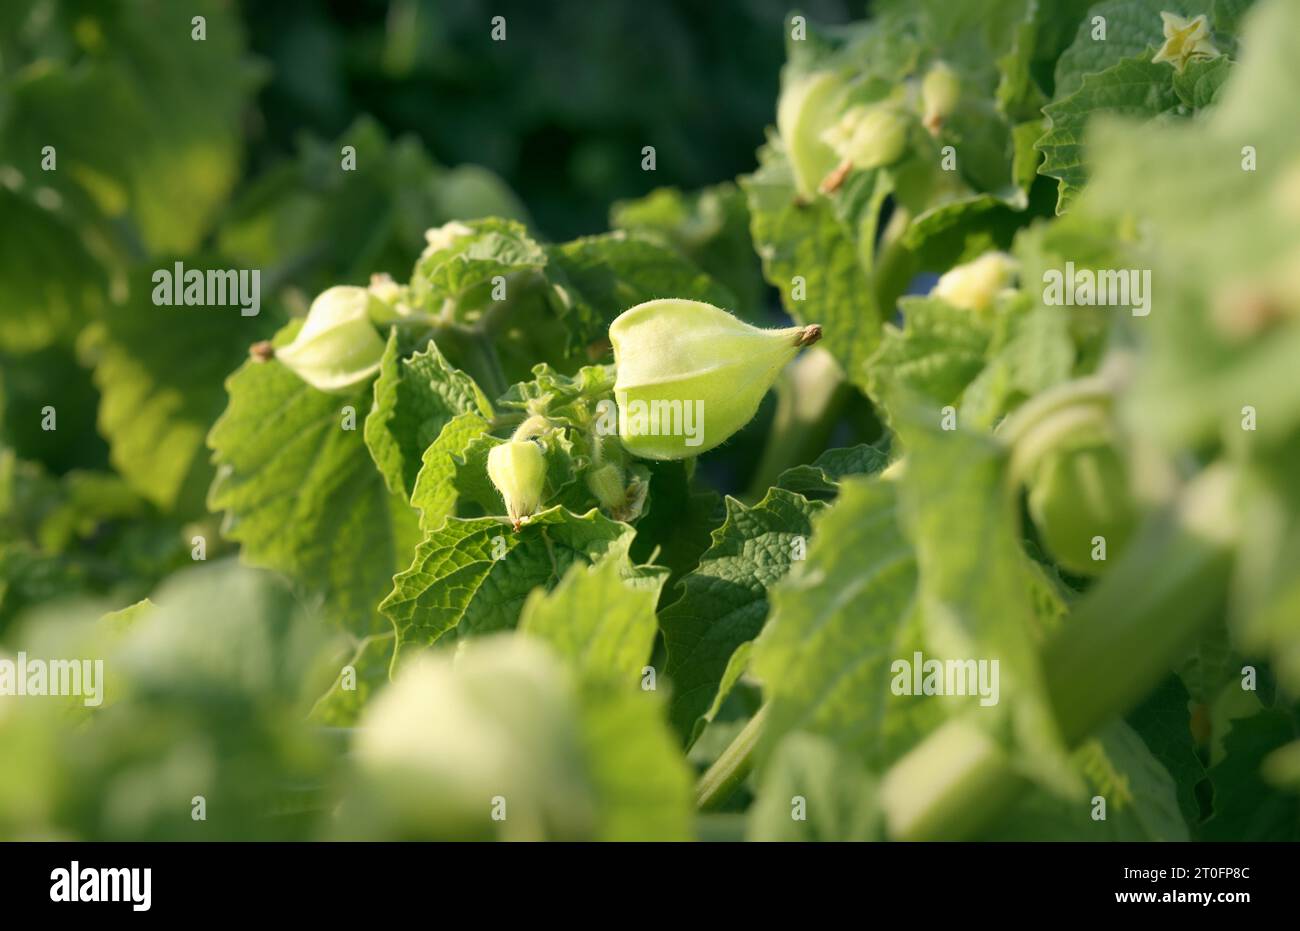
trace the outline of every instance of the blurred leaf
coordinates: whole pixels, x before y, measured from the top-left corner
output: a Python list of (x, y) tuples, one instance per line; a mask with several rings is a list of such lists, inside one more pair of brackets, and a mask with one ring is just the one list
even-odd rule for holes
[(839, 749), (827, 738), (795, 731), (784, 738), (769, 761), (753, 808), (747, 820), (747, 839), (758, 841), (822, 842), (869, 841), (883, 839), (883, 827), (876, 802), (874, 782), (860, 762)]
[(519, 630), (547, 642), (562, 656), (582, 682), (608, 682), (626, 689), (639, 682), (656, 634), (655, 608), (667, 571), (634, 570), (624, 554), (617, 553), (589, 566), (576, 561), (552, 590), (536, 589), (527, 597), (519, 617)]
[[(1133, 729), (1121, 722), (1114, 722), (1074, 752), (1071, 760), (1088, 787), (1088, 797), (1070, 801), (1054, 798), (1039, 790), (1021, 797), (981, 839), (999, 841), (1188, 841), (1188, 828), (1179, 810), (1174, 780)], [(1099, 796), (1106, 801), (1105, 819), (1095, 820), (1093, 799)]]
[[(228, 4), (203, 0), (181, 7), (159, 0), (98, 4), (91, 11), (69, 3), (52, 12), (59, 27), (68, 31), (78, 49), (57, 60), (45, 59), (8, 76), (0, 158), (11, 162), (24, 176), (38, 176), (44, 145), (55, 147), (58, 170), (39, 175), (91, 223), (95, 209), (111, 220), (126, 220), (149, 252), (185, 252), (197, 248), (239, 175), (242, 146), (240, 122), (259, 77), (245, 53), (242, 26)], [(191, 41), (191, 18), (202, 14), (207, 25), (205, 41)]]
[[(244, 317), (231, 296), (231, 306), (155, 306), (149, 298), (153, 289), (148, 271), (133, 274), (128, 294), (105, 314), (102, 331), (89, 341), (87, 354), (93, 362), (95, 382), (101, 394), (98, 427), (110, 444), (112, 464), (135, 489), (163, 510), (190, 517), (204, 513), (204, 498), (213, 475), (204, 444), (207, 431), (224, 407), (223, 379), (247, 359), (249, 347), (275, 330), (274, 314)], [(181, 259), (187, 271), (224, 268), (220, 260)], [(160, 267), (171, 275), (171, 262)]]
[(749, 215), (744, 192), (728, 182), (687, 194), (672, 188), (660, 188), (637, 200), (616, 202), (610, 210), (610, 225), (677, 250), (735, 295), (737, 303), (731, 310), (744, 319), (754, 321), (759, 314), (764, 284), (749, 232)]

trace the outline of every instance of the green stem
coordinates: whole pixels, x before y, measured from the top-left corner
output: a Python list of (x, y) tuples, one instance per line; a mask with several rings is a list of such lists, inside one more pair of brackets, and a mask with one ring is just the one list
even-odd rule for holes
[(744, 781), (752, 769), (754, 752), (762, 733), (768, 709), (766, 705), (759, 709), (727, 748), (700, 778), (696, 788), (697, 808), (701, 811), (717, 810)]

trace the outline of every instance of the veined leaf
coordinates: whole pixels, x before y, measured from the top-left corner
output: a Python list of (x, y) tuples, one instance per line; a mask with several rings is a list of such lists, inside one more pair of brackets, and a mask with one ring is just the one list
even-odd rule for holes
[(398, 334), (395, 329), (389, 338), (374, 387), (374, 404), (366, 418), (364, 432), (366, 443), (389, 488), (396, 495), (409, 499), (414, 491), (424, 452), (450, 421), (462, 414), (475, 413), (489, 419), (493, 416), (491, 406), (474, 380), (448, 363), (432, 340), (424, 350), (403, 359)]
[(424, 536), (409, 567), (394, 578), (392, 590), (379, 608), (395, 625), (398, 636), (398, 660), (407, 648), (430, 645), (447, 636), (462, 637), (514, 628), (526, 598), (535, 587), (553, 588), (575, 562), (591, 563), (611, 552), (625, 552), (634, 531), (628, 525), (612, 521), (594, 510), (579, 517), (558, 506), (534, 515), (518, 533), (512, 532), (508, 521), (494, 516), (467, 520), (452, 518)]
[(879, 445), (860, 444), (852, 447), (831, 449), (824, 452), (811, 464), (792, 467), (778, 477), (777, 486), (810, 498), (832, 497), (837, 494), (840, 482), (850, 475), (871, 475), (880, 472), (889, 464), (889, 453)]
[(1084, 144), (1088, 122), (1100, 113), (1152, 118), (1175, 109), (1180, 103), (1174, 84), (1174, 69), (1166, 63), (1153, 63), (1148, 55), (1121, 60), (1098, 74), (1085, 76), (1076, 92), (1043, 109), (1051, 121), (1050, 127), (1036, 145), (1045, 154), (1039, 173), (1059, 179), (1060, 185), (1057, 213), (1064, 213), (1086, 182), (1088, 174)]
[[(359, 427), (373, 397), (369, 384), (346, 396), (320, 393), (277, 361), (262, 363), (249, 360), (225, 382), (231, 401), (207, 438), (218, 470), (207, 501), (211, 510), (224, 511), (223, 534), (241, 545), (246, 563), (284, 572), (306, 591), (322, 599), (326, 612), (349, 630), (362, 636), (384, 630), (374, 606), (389, 587), (393, 573), (408, 562), (415, 541), (416, 517), (409, 505), (389, 492), (368, 451)], [(296, 323), (279, 332), (275, 344), (287, 345), (300, 325)]]
[(797, 494), (774, 487), (758, 504), (750, 508), (728, 497), (726, 521), (713, 532), (711, 548), (701, 557), (700, 565), (680, 581), (682, 596), (661, 611), (659, 620), (667, 648), (666, 674), (673, 686), (669, 717), (687, 746), (697, 738), (705, 722), (703, 718), (713, 704), (728, 665), (737, 648), (759, 634), (768, 615), (768, 591), (806, 551), (813, 515), (825, 507), (819, 502), (810, 502)]
[[(801, 324), (821, 324), (824, 334), (823, 345), (833, 354), (852, 383), (865, 388), (865, 362), (880, 339), (882, 312), (873, 299), (866, 268), (861, 263), (861, 256), (874, 239), (874, 223), (851, 230), (836, 215), (834, 207), (822, 196), (806, 204), (799, 201), (786, 157), (768, 147), (763, 155), (760, 169), (740, 182), (748, 197), (753, 241), (762, 259), (765, 278), (780, 291), (784, 308)], [(795, 299), (802, 280), (801, 299)]]

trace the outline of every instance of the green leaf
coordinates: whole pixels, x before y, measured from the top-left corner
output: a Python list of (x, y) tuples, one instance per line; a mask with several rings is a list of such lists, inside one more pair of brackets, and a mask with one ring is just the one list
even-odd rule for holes
[(1027, 212), (1009, 207), (1005, 201), (991, 194), (977, 194), (936, 206), (922, 212), (908, 225), (903, 235), (885, 251), (881, 258), (875, 286), (877, 299), (881, 307), (892, 307), (911, 284), (918, 273), (925, 271), (945, 272), (955, 265), (972, 260), (988, 251), (1005, 250), (1010, 246), (1017, 232), (1028, 220)]
[(837, 494), (841, 480), (852, 475), (872, 475), (881, 471), (889, 464), (889, 453), (879, 445), (860, 444), (852, 447), (830, 449), (824, 452), (810, 465), (799, 465), (786, 470), (778, 477), (777, 486), (810, 498), (832, 497)]
[[(327, 727), (354, 727), (367, 704), (388, 682), (395, 641), (394, 634), (375, 634), (347, 644), (336, 656), (335, 675), (329, 689), (317, 699), (311, 710), (311, 720)], [(350, 688), (345, 687), (343, 679), (346, 668), (356, 677)]]
[[(349, 630), (361, 636), (384, 629), (374, 607), (390, 586), (391, 575), (409, 561), (417, 519), (405, 500), (393, 498), (376, 468), (359, 429), (344, 429), (345, 416), (357, 425), (372, 401), (370, 385), (344, 396), (320, 393), (276, 361), (261, 363), (249, 360), (225, 382), (230, 402), (208, 437), (218, 471), (207, 500), (212, 511), (225, 511), (222, 535), (241, 544), (243, 558), (248, 564), (282, 571), (313, 596), (323, 599), (326, 612)], [(295, 323), (278, 334), (275, 345), (286, 345), (297, 331)]]
[(697, 568), (680, 581), (681, 596), (662, 610), (659, 619), (668, 652), (665, 673), (673, 688), (670, 710), (671, 723), (688, 746), (698, 737), (728, 665), (738, 647), (758, 636), (768, 615), (768, 589), (788, 572), (806, 547), (812, 531), (811, 518), (825, 506), (775, 487), (756, 506), (748, 507), (728, 497), (726, 521), (713, 534), (712, 546), (703, 555)]
[[(1054, 102), (1059, 102), (1079, 91), (1087, 77), (1094, 76), (1111, 69), (1125, 60), (1139, 58), (1149, 49), (1158, 49), (1164, 42), (1163, 23), (1160, 13), (1166, 11), (1190, 17), (1209, 11), (1210, 0), (1104, 0), (1093, 5), (1079, 24), (1073, 41), (1056, 62)], [(1104, 39), (1093, 38), (1094, 31), (1099, 28), (1095, 17), (1103, 17), (1105, 30)], [(1159, 66), (1171, 74), (1173, 70), (1170, 65), (1163, 63)]]
[(599, 826), (594, 839), (604, 841), (678, 841), (690, 839), (694, 811), (692, 774), (664, 721), (662, 703), (656, 693), (633, 689), (589, 686), (582, 689), (581, 728)]
[(907, 456), (900, 493), (908, 536), (915, 546), (920, 575), (918, 594), (927, 642), (938, 656), (998, 660), (1000, 672), (999, 704), (985, 709), (988, 726), (1004, 726), (1003, 740), (1015, 751), (1022, 772), (1065, 794), (1078, 789), (1078, 779), (1070, 769), (1046, 691), (1037, 647), (1044, 632), (1030, 564), (1022, 549), (1018, 505), (1006, 476), (1008, 450), (988, 437), (940, 428), (937, 413), (915, 409), (898, 419), (897, 428)]
[[(213, 475), (204, 444), (207, 431), (226, 405), (222, 381), (248, 357), (249, 346), (273, 332), (272, 314), (243, 317), (238, 306), (155, 306), (149, 298), (153, 289), (148, 271), (133, 275), (127, 296), (104, 315), (102, 337), (91, 346), (95, 383), (101, 395), (98, 419), (99, 432), (109, 440), (112, 464), (140, 494), (159, 507), (188, 517), (204, 514), (204, 499)], [(220, 260), (183, 259), (186, 271), (224, 268)]]
[[(547, 255), (543, 247), (533, 240), (522, 223), (498, 218), (489, 218), (463, 223), (455, 222), (429, 234), (435, 237), (417, 263), (411, 277), (412, 295), (418, 306), (433, 312), (440, 311), (443, 300), (455, 301), (467, 310), (475, 309), (475, 303), (485, 303), (494, 277), (541, 270), (547, 263)], [(440, 233), (454, 233), (444, 241), (436, 235)], [(470, 295), (482, 298), (476, 302)]]
[(670, 580), (675, 583), (680, 577), (694, 568), (710, 545), (712, 532), (723, 520), (722, 497), (712, 490), (695, 490), (690, 480), (690, 469), (685, 461), (658, 461), (650, 464), (649, 496), (645, 510), (636, 523), (636, 535), (630, 552), (637, 562), (653, 561), (670, 569)]
[(49, 209), (0, 185), (0, 212), (6, 219), (0, 226), (0, 352), (29, 353), (70, 338), (100, 312), (107, 299), (108, 277), (75, 231), (74, 220), (66, 211)]
[[(426, 532), (439, 528), (446, 518), (455, 514), (461, 486), (458, 482), (460, 467), (475, 441), (485, 437), (492, 424), (477, 412), (471, 411), (453, 417), (442, 429), (433, 443), (424, 451), (411, 496), (411, 504), (420, 511), (420, 530)], [(478, 465), (485, 470), (485, 460)]]
[[(185, 252), (197, 247), (239, 177), (242, 142), (241, 121), (259, 76), (246, 54), (242, 27), (233, 9), (215, 0), (200, 0), (183, 8), (153, 0), (142, 3), (100, 5), (78, 17), (63, 17), (65, 52), (18, 71), (5, 82), (7, 103), (0, 132), (0, 161), (9, 161), (25, 176), (38, 176), (61, 195), (88, 224), (100, 223), (98, 215), (111, 221), (127, 223), (150, 252)], [(53, 146), (57, 154), (57, 171), (41, 172), (42, 147)], [(208, 38), (191, 42), (192, 16), (205, 16)]]
[(894, 485), (872, 478), (848, 478), (841, 484), (839, 499), (816, 518), (807, 557), (770, 591), (771, 617), (754, 645), (752, 671), (762, 681), (770, 712), (763, 740), (773, 748), (784, 734), (800, 730), (823, 735), (876, 772), (903, 753), (944, 718), (947, 699), (892, 695), (890, 668), (896, 658), (909, 657), (921, 647), (920, 617), (916, 603), (916, 562), (898, 524)]
[(424, 453), (451, 420), (463, 414), (476, 412), (484, 418), (493, 417), (491, 405), (472, 378), (451, 366), (431, 339), (423, 351), (404, 358), (399, 347), (398, 333), (395, 328), (390, 335), (374, 390), (374, 404), (365, 421), (364, 434), (366, 443), (391, 492), (405, 498), (412, 497)]
[(1000, 319), (986, 366), (966, 388), (962, 398), (961, 419), (968, 426), (991, 429), (1001, 417), (1029, 398), (1068, 379), (1073, 369), (1076, 353), (1069, 329), (1069, 319), (1055, 307), (1048, 307), (1025, 300), (1015, 305)]
[(983, 368), (991, 337), (988, 322), (970, 311), (956, 308), (937, 298), (908, 298), (901, 302), (904, 327), (887, 326), (880, 346), (869, 363), (868, 394), (888, 413), (894, 392), (903, 387), (942, 406), (955, 403), (964, 390)]
[(1154, 63), (1145, 55), (1139, 58), (1126, 58), (1097, 74), (1085, 76), (1075, 92), (1043, 109), (1051, 121), (1049, 128), (1036, 145), (1045, 158), (1038, 172), (1060, 180), (1057, 213), (1065, 212), (1087, 181), (1089, 172), (1086, 164), (1085, 137), (1088, 122), (1100, 113), (1150, 118), (1172, 111), (1180, 104), (1174, 87), (1172, 67), (1164, 63)]
[[(438, 651), (412, 659), (368, 708), (354, 741), (352, 790), (335, 820), (340, 836), (375, 839), (687, 840), (692, 814), (691, 775), (661, 718), (662, 703), (655, 694), (607, 684), (578, 682), (552, 650), (535, 639), (511, 634), (474, 639), (455, 651)], [(502, 803), (507, 817), (493, 818)]]
[(1222, 761), (1210, 769), (1209, 776), (1214, 786), (1215, 814), (1204, 826), (1201, 837), (1206, 840), (1291, 841), (1300, 840), (1300, 795), (1292, 791), (1281, 791), (1265, 782), (1260, 773), (1261, 764), (1272, 753), (1295, 739), (1297, 732), (1294, 716), (1280, 709), (1269, 709), (1235, 722), (1225, 741), (1226, 752)]
[(582, 347), (604, 337), (609, 324), (627, 308), (656, 298), (675, 297), (702, 301), (729, 309), (737, 308), (737, 297), (676, 250), (619, 231), (601, 235), (581, 238), (547, 249), (550, 261), (548, 272), (574, 347)]
[(582, 681), (609, 681), (627, 688), (639, 683), (656, 634), (655, 608), (667, 571), (634, 571), (622, 553), (589, 566), (576, 561), (553, 590), (535, 589), (528, 597), (519, 616), (519, 630), (547, 641), (566, 661)]
[(1171, 775), (1175, 783), (1179, 808), (1186, 823), (1194, 827), (1202, 820), (1201, 807), (1196, 794), (1197, 786), (1207, 777), (1207, 771), (1197, 752), (1189, 714), (1190, 696), (1177, 677), (1170, 677), (1127, 717), (1127, 722)]
[(580, 516), (557, 506), (532, 516), (518, 533), (513, 533), (507, 520), (493, 516), (468, 520), (451, 518), (438, 528), (426, 533), (409, 567), (392, 579), (392, 591), (379, 607), (398, 629), (398, 660), (409, 647), (428, 646), (447, 636), (458, 638), (514, 628), (527, 595), (538, 586), (553, 588), (575, 562), (591, 563), (610, 552), (626, 552), (633, 532), (629, 526), (608, 519), (595, 510)]
[[(279, 165), (256, 178), (230, 207), (219, 233), (219, 249), (247, 266), (265, 268), (269, 279), (298, 285), (311, 295), (343, 282), (364, 285), (373, 272), (383, 272), (405, 279), (424, 245), (424, 231), (447, 222), (496, 216), (525, 221), (523, 208), (499, 179), (477, 167), (440, 169), (416, 138), (389, 139), (382, 125), (368, 117), (361, 117), (334, 139), (303, 138), (294, 161)], [(340, 151), (350, 145), (356, 152), (355, 169), (340, 170)]]
[(760, 308), (763, 286), (761, 270), (750, 239), (748, 210), (744, 193), (734, 184), (726, 182), (686, 195), (673, 188), (660, 188), (637, 200), (615, 202), (610, 212), (610, 226), (676, 250), (736, 296), (734, 311), (743, 318), (752, 320)]
[[(864, 364), (879, 340), (882, 313), (874, 300), (861, 255), (870, 249), (875, 237), (864, 228), (850, 229), (838, 218), (834, 207), (822, 196), (809, 203), (800, 203), (786, 158), (769, 148), (761, 154), (762, 168), (740, 180), (748, 199), (752, 237), (763, 263), (765, 279), (780, 291), (784, 308), (801, 324), (820, 324), (823, 328), (823, 345), (835, 356), (851, 382), (865, 388)], [(803, 299), (795, 299), (796, 277), (804, 280)]]
[(860, 761), (841, 751), (827, 738), (796, 731), (786, 736), (774, 752), (766, 767), (756, 800), (747, 817), (746, 839), (754, 841), (821, 842), (868, 841), (883, 839), (883, 826), (875, 795), (875, 783)]
[[(1250, 434), (1251, 447), (1284, 444), (1300, 420), (1300, 382), (1294, 376), (1294, 360), (1300, 348), (1300, 328), (1283, 308), (1293, 299), (1294, 242), (1300, 233), (1296, 212), (1277, 208), (1295, 191), (1294, 168), (1300, 149), (1287, 121), (1276, 117), (1291, 107), (1300, 78), (1300, 11), (1291, 3), (1260, 4), (1247, 20), (1243, 46), (1253, 51), (1234, 66), (1217, 105), (1196, 120), (1139, 125), (1109, 125), (1098, 128), (1094, 179), (1086, 203), (1089, 213), (1120, 224), (1139, 217), (1143, 234), (1126, 265), (1152, 268), (1152, 293), (1164, 295), (1145, 323), (1150, 346), (1132, 391), (1132, 415), (1154, 439), (1171, 449), (1241, 437), (1242, 407), (1248, 404), (1258, 407), (1258, 432)], [(1258, 155), (1256, 170), (1244, 170), (1248, 144)]]
[(1203, 109), (1216, 103), (1220, 92), (1232, 70), (1232, 63), (1227, 57), (1222, 56), (1209, 60), (1192, 60), (1186, 67), (1182, 73), (1174, 72), (1174, 88), (1183, 104), (1195, 111)]
[[(1114, 722), (1072, 754), (1072, 761), (1088, 788), (1087, 797), (1076, 800), (1064, 800), (1050, 796), (1040, 790), (1024, 795), (999, 818), (997, 825), (982, 839), (1000, 841), (1072, 840), (1077, 841), (1188, 841), (1188, 827), (1179, 810), (1174, 780), (1133, 729), (1121, 722)], [(1094, 797), (1106, 799), (1105, 820), (1093, 820)]]
[(1212, 20), (1215, 33), (1234, 35), (1239, 32), (1242, 20), (1245, 15), (1254, 5), (1257, 0), (1213, 0), (1212, 4), (1213, 12)]

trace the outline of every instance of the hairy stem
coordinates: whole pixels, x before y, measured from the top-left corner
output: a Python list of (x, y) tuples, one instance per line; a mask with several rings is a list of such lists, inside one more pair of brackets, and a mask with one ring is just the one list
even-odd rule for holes
[(732, 742), (700, 778), (696, 788), (697, 808), (702, 811), (716, 810), (744, 782), (752, 768), (754, 751), (761, 736), (767, 713), (767, 706), (762, 706)]

